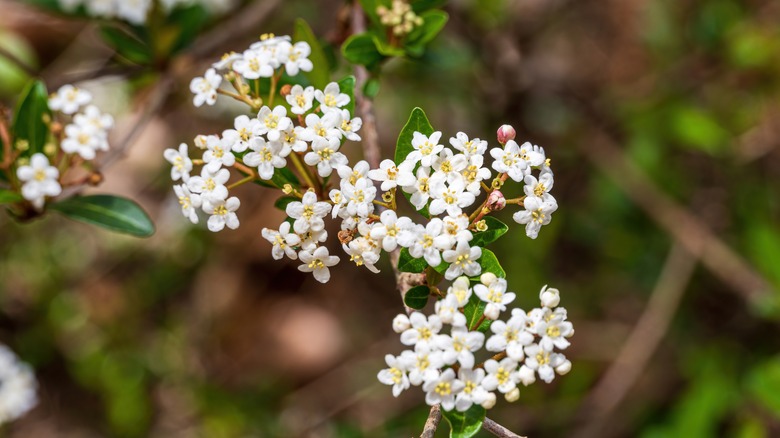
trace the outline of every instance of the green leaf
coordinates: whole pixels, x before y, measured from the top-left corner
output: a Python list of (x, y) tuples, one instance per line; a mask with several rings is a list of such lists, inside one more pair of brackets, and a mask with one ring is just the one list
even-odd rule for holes
[(348, 110), (354, 117), (355, 111), (355, 86), (356, 80), (354, 76), (349, 76), (337, 82), (339, 86), (341, 92), (347, 94), (350, 98), (350, 102), (343, 108)]
[(372, 76), (366, 83), (363, 89), (363, 94), (367, 97), (371, 99), (375, 98), (378, 94), (380, 90), (380, 82), (378, 78)]
[(418, 14), (427, 10), (440, 7), (446, 4), (447, 0), (416, 0), (411, 2), (411, 5), (414, 12)]
[(276, 200), (274, 204), (274, 207), (282, 211), (286, 210), (287, 205), (293, 202), (299, 201), (300, 200), (296, 197), (290, 196), (283, 196)]
[(494, 274), (500, 278), (506, 278), (506, 273), (500, 264), (494, 253), (488, 249), (482, 248), (482, 255), (479, 260), (480, 265), (482, 269), (482, 273), (486, 273), (489, 272)]
[[(421, 108), (417, 107), (412, 110), (409, 119), (401, 131), (397, 140), (396, 148), (394, 158), (396, 165), (400, 165), (406, 158), (409, 153), (413, 151), (412, 140), (414, 132), (419, 132), (429, 137), (434, 131), (424, 111)], [(431, 217), (426, 206), (419, 212), (427, 218)], [(408, 200), (412, 197), (409, 193), (403, 192), (404, 196)]]
[(50, 208), (72, 219), (99, 226), (114, 231), (140, 237), (147, 237), (152, 235), (155, 229), (151, 220), (141, 207), (133, 201), (128, 199), (109, 195), (94, 195), (90, 196), (78, 196), (52, 204)]
[(25, 151), (24, 156), (30, 156), (35, 153), (42, 152), (48, 138), (49, 128), (44, 119), (52, 116), (48, 106), (48, 93), (44, 84), (41, 81), (37, 80), (30, 83), (22, 94), (15, 113), (13, 129), (15, 141), (24, 140), (28, 142), (29, 148)]
[(411, 256), (407, 248), (402, 248), (399, 257), (398, 268), (400, 272), (420, 273), (424, 272), (428, 265), (426, 261), (422, 258), (417, 259)]
[(382, 37), (375, 35), (373, 37), (373, 41), (377, 49), (380, 54), (389, 57), (403, 57), (406, 53), (404, 48), (391, 45)]
[[(463, 312), (466, 317), (466, 327), (472, 330), (476, 329), (481, 332), (487, 332), (491, 324), (491, 321), (487, 319), (483, 320), (479, 327), (475, 327), (477, 323), (483, 316), (487, 303), (483, 301), (473, 292), (468, 303), (463, 307)], [(476, 282), (472, 282), (472, 284)]]
[(346, 40), (342, 46), (342, 53), (345, 59), (354, 64), (364, 65), (369, 69), (375, 68), (385, 57), (379, 52), (372, 36), (368, 33), (354, 34)]
[(379, 27), (383, 26), (377, 13), (377, 7), (381, 5), (388, 6), (388, 2), (381, 0), (359, 0), (360, 5), (366, 14), (368, 16), (375, 26)]
[(117, 27), (109, 26), (102, 26), (100, 30), (103, 38), (107, 44), (116, 50), (119, 55), (134, 63), (143, 65), (150, 64), (153, 58), (151, 48), (139, 37)]
[(295, 21), (295, 29), (293, 39), (296, 42), (304, 41), (310, 45), (311, 51), (309, 58), (313, 65), (312, 71), (305, 73), (312, 85), (318, 89), (323, 89), (330, 81), (330, 75), (327, 61), (321, 45), (319, 41), (306, 21), (300, 18)]
[(173, 53), (179, 52), (190, 45), (205, 27), (209, 20), (209, 12), (202, 5), (194, 5), (187, 7), (179, 7), (173, 10), (168, 16), (167, 22), (177, 27), (178, 35), (171, 51)]
[(748, 393), (763, 405), (770, 412), (777, 418), (780, 418), (780, 357), (776, 357), (754, 368), (748, 376), (747, 383), (747, 387)]
[(422, 285), (412, 287), (412, 288), (408, 290), (404, 296), (404, 303), (409, 307), (413, 309), (419, 310), (423, 309), (426, 305), (430, 294), (430, 290), (428, 286)]
[(0, 189), (0, 205), (6, 204), (10, 204), (20, 202), (23, 200), (22, 196), (19, 194), (10, 190)]
[(442, 416), (446, 419), (450, 426), (450, 438), (469, 438), (474, 436), (481, 430), (486, 414), (486, 410), (480, 406), (474, 405), (465, 412), (459, 412), (455, 410), (449, 411), (442, 410)]
[(491, 216), (485, 216), (484, 220), (488, 228), (486, 231), (473, 233), (473, 239), (470, 243), (470, 246), (479, 246), (483, 247), (495, 241), (502, 236), (508, 231), (508, 226), (496, 218)]
[(420, 14), (424, 21), (422, 25), (412, 31), (405, 43), (405, 49), (415, 56), (419, 56), (423, 53), (425, 46), (437, 36), (445, 26), (449, 18), (446, 12), (439, 10), (432, 10)]

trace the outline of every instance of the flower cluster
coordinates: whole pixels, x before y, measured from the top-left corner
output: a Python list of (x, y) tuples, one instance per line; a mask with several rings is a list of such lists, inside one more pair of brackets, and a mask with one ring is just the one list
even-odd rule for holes
[[(380, 383), (392, 386), (393, 395), (397, 396), (411, 386), (421, 386), (426, 393), (426, 402), (430, 405), (440, 404), (446, 410), (467, 411), (473, 404), (489, 409), (496, 403), (496, 390), (512, 403), (519, 398), (518, 384), (531, 385), (538, 378), (548, 383), (557, 375), (564, 375), (570, 371), (571, 363), (563, 354), (556, 351), (566, 349), (574, 332), (572, 324), (568, 322), (566, 309), (558, 306), (560, 297), (557, 289), (543, 288), (540, 293), (541, 307), (527, 312), (515, 307), (506, 321), (498, 320), (499, 316), (515, 298), (515, 294), (507, 291), (507, 281), (488, 272), (475, 281), (461, 276), (454, 281), (443, 298), (436, 302), (434, 314), (426, 317), (423, 313), (400, 314), (393, 320), (393, 330), (400, 334), (401, 343), (413, 348), (395, 356), (388, 354), (385, 358), (388, 368), (377, 373)], [(493, 355), (482, 363), (476, 364), (476, 355), (483, 349)], [(449, 333), (445, 333), (445, 326), (450, 326)]]
[[(95, 17), (109, 19), (115, 18), (123, 20), (135, 25), (142, 25), (146, 22), (149, 12), (154, 8), (155, 0), (58, 0), (61, 8), (66, 11), (71, 12), (83, 7), (84, 11), (89, 15)], [(166, 13), (178, 7), (199, 4), (215, 14), (230, 10), (235, 2), (231, 0), (162, 0), (158, 2)]]
[(6, 423), (22, 416), (36, 405), (37, 401), (36, 389), (37, 385), (34, 374), (27, 365), (19, 361), (12, 351), (0, 344), (0, 424)]
[(416, 15), (407, 1), (401, 0), (393, 0), (391, 8), (381, 5), (377, 7), (376, 12), (379, 17), (382, 24), (390, 28), (395, 36), (402, 36), (411, 33), (414, 28), (423, 25), (423, 20), (421, 16)]
[[(29, 159), (22, 157), (15, 160), (20, 193), (37, 210), (42, 210), (47, 198), (60, 196), (64, 183), (73, 185), (85, 182), (92, 182), (90, 174), (81, 181), (63, 182), (64, 173), (71, 169), (76, 164), (84, 165), (95, 158), (98, 151), (105, 151), (109, 149), (108, 134), (114, 123), (113, 116), (101, 112), (99, 108), (90, 104), (92, 97), (89, 92), (70, 85), (65, 85), (49, 97), (48, 106), (54, 112), (53, 119), (49, 121), (54, 140), (47, 144), (42, 152), (35, 153)], [(18, 141), (14, 146), (19, 153), (26, 151), (29, 146), (25, 141)]]

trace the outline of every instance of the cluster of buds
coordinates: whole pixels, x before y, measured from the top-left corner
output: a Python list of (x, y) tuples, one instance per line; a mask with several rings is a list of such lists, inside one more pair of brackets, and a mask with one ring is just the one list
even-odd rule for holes
[(376, 12), (379, 17), (382, 24), (392, 29), (392, 33), (398, 37), (410, 34), (415, 28), (423, 25), (423, 19), (414, 12), (409, 4), (404, 0), (393, 0), (391, 8), (381, 5), (377, 7)]

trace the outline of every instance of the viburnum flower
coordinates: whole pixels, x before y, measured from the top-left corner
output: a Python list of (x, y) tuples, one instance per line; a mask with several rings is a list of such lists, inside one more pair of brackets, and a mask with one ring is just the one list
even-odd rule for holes
[(327, 113), (322, 117), (313, 113), (307, 115), (305, 119), (306, 128), (302, 133), (301, 138), (306, 141), (311, 142), (319, 138), (326, 141), (341, 140), (343, 134), (338, 128), (341, 123), (341, 114), (337, 111)]
[(278, 141), (282, 143), (282, 150), (290, 150), (294, 152), (304, 152), (308, 150), (308, 144), (300, 138), (301, 135), (305, 128), (298, 126), (291, 126), (285, 131), (281, 131), (281, 137)]
[(465, 191), (466, 186), (465, 181), (462, 175), (457, 173), (451, 173), (445, 181), (431, 177), (431, 183), (430, 188), (433, 199), (430, 205), (429, 210), (432, 215), (439, 215), (446, 211), (448, 215), (457, 216), (461, 214), (463, 209), (473, 204), (475, 200), (475, 196), (472, 193)]
[(477, 138), (470, 140), (466, 134), (462, 132), (457, 132), (456, 137), (450, 138), (449, 142), (453, 148), (463, 153), (468, 158), (478, 156), (483, 156), (487, 149), (488, 143)]
[(189, 180), (193, 165), (192, 161), (189, 157), (188, 152), (188, 147), (186, 143), (182, 143), (179, 148), (178, 151), (170, 148), (165, 150), (163, 155), (166, 160), (172, 164), (171, 173), (171, 178), (174, 182), (181, 179), (185, 183)]
[(324, 90), (315, 90), (315, 97), (320, 104), (321, 110), (323, 113), (327, 113), (333, 110), (336, 110), (348, 104), (351, 100), (348, 94), (341, 93), (339, 85), (335, 82), (331, 82), (326, 86)]
[(342, 247), (346, 254), (350, 256), (350, 261), (354, 262), (357, 266), (364, 266), (370, 271), (374, 273), (381, 272), (374, 265), (378, 262), (380, 257), (378, 249), (372, 241), (365, 237), (361, 236), (352, 240), (347, 244), (343, 244)]
[(73, 119), (75, 124), (83, 126), (93, 126), (98, 131), (100, 139), (101, 140), (98, 149), (103, 150), (108, 150), (107, 131), (113, 127), (114, 123), (114, 118), (109, 114), (102, 113), (99, 108), (93, 105), (89, 105), (84, 109), (83, 113), (76, 114)]
[(285, 131), (292, 126), (292, 122), (287, 116), (287, 111), (284, 106), (278, 105), (273, 110), (267, 106), (262, 107), (257, 115), (261, 123), (258, 133), (261, 135), (266, 135), (267, 139), (272, 142), (279, 140), (281, 136), (281, 132)]
[(261, 179), (268, 180), (272, 179), (275, 169), (285, 167), (287, 163), (286, 159), (282, 157), (282, 144), (277, 142), (267, 142), (261, 137), (254, 137), (250, 142), (249, 149), (252, 150), (243, 157), (244, 164), (251, 167), (256, 167), (258, 170), (258, 175)]
[(413, 132), (412, 147), (415, 149), (407, 155), (406, 160), (415, 163), (420, 162), (422, 166), (431, 168), (433, 161), (444, 148), (444, 146), (439, 144), (442, 133), (438, 131), (428, 136), (427, 136), (419, 132)]
[(305, 42), (298, 42), (292, 45), (288, 43), (284, 47), (284, 54), (279, 57), (285, 60), (284, 62), (285, 69), (288, 75), (293, 76), (297, 75), (300, 71), (309, 72), (313, 70), (313, 63), (308, 58), (311, 52), (311, 48), (309, 44)]
[(285, 221), (280, 224), (278, 231), (265, 228), (261, 230), (262, 237), (269, 241), (273, 245), (272, 252), (272, 257), (276, 260), (281, 260), (285, 255), (293, 260), (297, 259), (298, 255), (294, 248), (301, 243), (301, 238), (296, 234), (290, 232), (291, 227), (290, 223)]
[(472, 294), (472, 289), (470, 286), (470, 282), (468, 278), (464, 276), (456, 279), (448, 289), (447, 294), (456, 297), (459, 308), (463, 308), (468, 303), (470, 298)]
[(197, 77), (193, 79), (190, 84), (190, 91), (195, 94), (193, 99), (193, 103), (196, 107), (200, 107), (204, 104), (212, 106), (216, 103), (217, 95), (217, 91), (222, 83), (223, 77), (215, 71), (213, 68), (207, 70), (204, 77)]
[(393, 160), (385, 159), (380, 164), (379, 169), (373, 169), (368, 172), (368, 176), (373, 180), (381, 183), (381, 190), (388, 191), (399, 185), (404, 186), (412, 186), (415, 182), (415, 178), (411, 172), (400, 173)]
[(237, 229), (239, 226), (239, 221), (236, 212), (240, 205), (240, 200), (236, 197), (231, 197), (226, 200), (218, 199), (203, 199), (203, 210), (207, 213), (211, 215), (208, 221), (208, 227), (210, 231), (215, 232), (222, 231), (226, 226), (231, 229)]
[(303, 233), (298, 233), (301, 239), (300, 248), (305, 251), (313, 252), (318, 248), (320, 243), (327, 241), (327, 231), (323, 229), (321, 230), (316, 230), (310, 229)]
[(558, 289), (554, 288), (547, 288), (546, 284), (541, 290), (539, 296), (542, 306), (549, 308), (553, 308), (557, 306), (560, 302), (560, 293)]
[(404, 314), (398, 314), (393, 320), (392, 326), (394, 331), (399, 334), (403, 332), (411, 327), (411, 323), (408, 316)]
[(531, 344), (525, 348), (526, 359), (524, 364), (529, 368), (537, 372), (540, 379), (549, 384), (554, 379), (557, 368), (561, 367), (561, 374), (566, 374), (570, 368), (570, 363), (566, 360), (565, 356), (559, 353), (552, 353), (543, 349), (537, 344)]
[(202, 202), (200, 195), (191, 193), (187, 186), (184, 184), (173, 186), (174, 190), (182, 209), (182, 214), (194, 224), (198, 224), (199, 220), (196, 209), (201, 208)]
[(226, 142), (230, 144), (231, 151), (236, 152), (244, 152), (248, 147), (250, 140), (260, 135), (262, 127), (260, 121), (256, 118), (250, 118), (245, 115), (241, 115), (235, 118), (234, 124), (235, 129), (229, 129), (224, 131), (222, 135)]
[(465, 327), (454, 327), (451, 331), (451, 335), (438, 335), (435, 340), (435, 345), (442, 350), (442, 358), (445, 364), (451, 365), (457, 362), (464, 368), (473, 368), (475, 359), (473, 353), (481, 348), (484, 342), (484, 334), (478, 331), (470, 331)]
[(406, 350), (401, 353), (401, 360), (407, 364), (407, 368), (409, 372), (409, 380), (412, 385), (418, 386), (426, 382), (432, 381), (438, 378), (440, 373), (439, 369), (444, 365), (442, 360), (440, 351), (431, 349), (429, 344), (419, 343), (415, 345), (414, 351)]
[(455, 405), (455, 394), (461, 391), (465, 385), (460, 381), (455, 379), (455, 373), (452, 368), (448, 368), (436, 379), (425, 382), (422, 389), (426, 392), (426, 403), (432, 406), (437, 404), (441, 404), (442, 408), (446, 410), (452, 410)]
[(361, 160), (352, 167), (348, 165), (342, 165), (337, 168), (338, 175), (342, 180), (341, 185), (347, 184), (355, 185), (359, 179), (363, 179), (367, 177), (370, 169), (370, 166), (367, 161)]
[(356, 181), (354, 186), (350, 184), (344, 184), (342, 192), (347, 202), (345, 209), (349, 215), (363, 217), (367, 217), (369, 213), (373, 211), (373, 201), (376, 195), (376, 187), (366, 178), (361, 178)]
[(491, 172), (488, 168), (483, 167), (484, 159), (484, 155), (475, 155), (470, 157), (466, 166), (461, 173), (465, 179), (466, 185), (466, 190), (475, 195), (475, 196), (479, 194), (481, 190), (481, 182), (487, 180), (491, 177)]
[(315, 89), (311, 86), (306, 87), (305, 89), (300, 85), (296, 84), (290, 89), (290, 94), (286, 96), (286, 100), (290, 106), (292, 114), (302, 115), (312, 109)]
[(477, 260), (482, 256), (482, 249), (478, 246), (469, 247), (468, 242), (464, 240), (459, 241), (455, 250), (445, 250), (442, 255), (445, 262), (450, 263), (450, 265), (445, 273), (446, 280), (452, 280), (464, 274), (471, 277), (481, 274), (481, 267)]
[(398, 238), (401, 233), (410, 229), (414, 225), (409, 217), (402, 217), (398, 218), (396, 212), (392, 210), (386, 210), (380, 214), (380, 221), (370, 232), (370, 237), (380, 242), (385, 251), (390, 252), (394, 251), (398, 246)]
[(286, 210), (287, 215), (295, 220), (293, 226), (296, 233), (301, 234), (307, 232), (308, 230), (319, 231), (324, 229), (324, 222), (322, 218), (330, 212), (331, 206), (325, 202), (318, 202), (316, 194), (312, 191), (309, 191), (304, 194), (301, 202), (292, 202), (287, 205)]
[(414, 312), (409, 316), (411, 327), (402, 333), (400, 339), (404, 345), (416, 345), (428, 347), (433, 347), (436, 336), (442, 328), (442, 323), (437, 315), (431, 315), (427, 317), (420, 312)]
[(42, 209), (44, 205), (46, 196), (51, 197), (57, 196), (61, 193), (62, 188), (58, 181), (59, 176), (59, 172), (57, 168), (49, 164), (49, 160), (44, 154), (36, 153), (31, 157), (29, 165), (24, 165), (19, 167), (16, 172), (19, 181), (23, 183), (21, 190), (22, 196), (27, 200), (31, 202), (36, 209)]
[(534, 240), (538, 235), (538, 233), (542, 226), (550, 223), (552, 213), (557, 210), (557, 203), (552, 196), (548, 195), (544, 198), (539, 198), (534, 196), (528, 197), (524, 200), (524, 206), (525, 210), (514, 213), (513, 218), (517, 223), (526, 225), (526, 235)]
[(423, 167), (419, 167), (416, 172), (416, 181), (414, 185), (410, 187), (403, 187), (404, 191), (411, 194), (410, 201), (417, 210), (422, 210), (427, 204), (431, 195), (429, 181), (430, 169)]
[(252, 80), (258, 79), (262, 77), (271, 77), (274, 73), (274, 68), (271, 64), (272, 58), (269, 52), (250, 49), (243, 52), (243, 57), (233, 62), (233, 69), (242, 76), (247, 79)]
[(95, 127), (90, 125), (84, 125), (70, 124), (65, 127), (65, 133), (66, 137), (61, 141), (61, 149), (67, 153), (76, 153), (86, 160), (91, 160), (95, 158), (96, 152), (101, 146), (101, 131)]
[(453, 294), (448, 294), (444, 299), (436, 301), (435, 307), (435, 311), (443, 323), (449, 324), (455, 327), (465, 327), (467, 321), (465, 315), (459, 311), (459, 308), (463, 307), (459, 302), (457, 297)]
[(396, 357), (388, 353), (385, 357), (386, 364), (389, 368), (381, 370), (378, 374), (377, 377), (380, 382), (386, 385), (392, 385), (392, 392), (394, 397), (398, 397), (400, 393), (409, 388), (410, 382), (407, 374), (406, 365), (400, 356)]
[(54, 111), (59, 111), (65, 114), (70, 115), (75, 114), (81, 107), (90, 103), (92, 99), (92, 95), (87, 91), (76, 87), (72, 85), (64, 85), (56, 92), (49, 97), (48, 104), (49, 108)]
[(487, 303), (484, 313), (487, 318), (493, 320), (497, 319), (499, 313), (506, 310), (506, 305), (514, 301), (516, 295), (512, 292), (506, 292), (507, 285), (506, 280), (502, 278), (497, 278), (493, 273), (485, 273), (480, 277), (481, 284), (474, 285), (474, 293), (483, 301)]
[(452, 149), (444, 148), (432, 162), (432, 166), (434, 173), (431, 177), (431, 185), (435, 185), (440, 179), (442, 182), (446, 181), (451, 174), (460, 174), (466, 168), (468, 161), (465, 155), (461, 154), (453, 154)]
[(545, 155), (543, 149), (537, 146), (533, 145), (529, 142), (525, 142), (519, 148), (519, 154), (521, 158), (527, 162), (529, 167), (540, 166), (545, 160)]
[(520, 148), (514, 140), (510, 140), (506, 144), (503, 149), (499, 148), (494, 148), (489, 151), (491, 155), (495, 160), (493, 163), (493, 169), (500, 173), (505, 173), (513, 180), (517, 182), (522, 181), (525, 177), (528, 166), (528, 162), (522, 158)]
[(487, 340), (485, 347), (488, 351), (495, 352), (506, 351), (508, 357), (519, 362), (524, 359), (524, 347), (531, 344), (534, 340), (534, 336), (526, 330), (527, 320), (524, 312), (519, 309), (513, 309), (511, 318), (507, 322), (496, 320), (491, 324), (490, 330), (495, 334)]
[(340, 145), (337, 139), (329, 140), (319, 137), (315, 137), (312, 146), (312, 151), (307, 153), (304, 157), (304, 162), (310, 166), (317, 166), (317, 170), (319, 175), (324, 178), (330, 176), (334, 168), (348, 164), (348, 160), (346, 156), (339, 152)]
[(0, 424), (19, 418), (33, 408), (38, 402), (36, 393), (37, 383), (34, 375), (29, 366), (19, 361), (17, 357), (7, 347), (0, 345)]
[(415, 258), (424, 258), (429, 265), (436, 268), (441, 262), (441, 252), (434, 246), (434, 241), (441, 233), (443, 228), (442, 221), (437, 218), (432, 218), (426, 226), (417, 225), (411, 229), (411, 240), (406, 235), (402, 236), (401, 245), (409, 248), (409, 253)]
[(553, 311), (549, 309), (545, 308), (545, 317), (534, 324), (534, 330), (541, 339), (538, 345), (543, 349), (549, 352), (556, 348), (560, 350), (566, 349), (571, 344), (566, 338), (571, 337), (574, 333), (572, 322), (566, 321), (567, 315), (566, 309), (558, 308)]
[(206, 168), (212, 173), (216, 173), (221, 167), (225, 166), (229, 167), (235, 165), (235, 156), (231, 151), (229, 145), (225, 144), (224, 140), (214, 137), (215, 138), (210, 138), (207, 144), (207, 148), (202, 157)]
[(518, 364), (512, 358), (505, 358), (499, 362), (493, 359), (487, 360), (484, 364), (484, 368), (487, 374), (482, 382), (482, 386), (488, 391), (492, 391), (497, 389), (502, 393), (506, 394), (515, 389), (519, 379), (517, 372)]
[(524, 181), (525, 185), (523, 190), (527, 197), (536, 197), (544, 199), (545, 196), (550, 196), (549, 193), (553, 186), (554, 182), (553, 173), (550, 171), (542, 171), (538, 179), (532, 175), (525, 176)]
[(475, 369), (461, 368), (458, 372), (458, 379), (463, 385), (463, 389), (456, 395), (455, 406), (456, 410), (460, 412), (466, 412), (473, 404), (480, 405), (489, 398), (489, 394), (481, 384), (485, 376), (485, 371), (482, 369)]
[(214, 173), (210, 172), (206, 166), (201, 171), (201, 176), (192, 176), (187, 182), (187, 186), (192, 193), (200, 194), (204, 201), (208, 201), (214, 203), (220, 200), (226, 199), (228, 195), (228, 191), (225, 185), (231, 176), (227, 169), (220, 169)]
[(441, 234), (436, 238), (434, 243), (438, 249), (443, 251), (451, 249), (459, 242), (462, 241), (468, 242), (472, 240), (473, 236), (471, 232), (468, 228), (470, 223), (467, 215), (462, 214), (455, 216), (446, 216), (442, 218), (443, 230)]
[(341, 123), (338, 128), (346, 139), (352, 141), (360, 141), (361, 137), (356, 133), (361, 129), (362, 125), (362, 120), (360, 117), (350, 118), (351, 116), (349, 110), (344, 109), (340, 111)]
[(312, 252), (306, 251), (300, 251), (299, 254), (300, 261), (305, 263), (297, 268), (302, 272), (312, 272), (315, 279), (321, 283), (326, 283), (330, 278), (330, 274), (329, 267), (335, 266), (339, 261), (339, 257), (329, 255), (328, 249), (322, 245)]

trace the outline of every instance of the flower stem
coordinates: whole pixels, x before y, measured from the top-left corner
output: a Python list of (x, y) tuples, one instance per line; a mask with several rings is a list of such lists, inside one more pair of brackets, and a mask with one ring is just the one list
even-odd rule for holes
[(231, 190), (237, 187), (252, 181), (256, 179), (256, 175), (250, 175), (226, 187), (230, 190)]
[(312, 188), (317, 189), (317, 185), (314, 182), (310, 174), (301, 161), (300, 156), (296, 153), (291, 153), (290, 156), (292, 162), (300, 175), (308, 185), (308, 187)]

